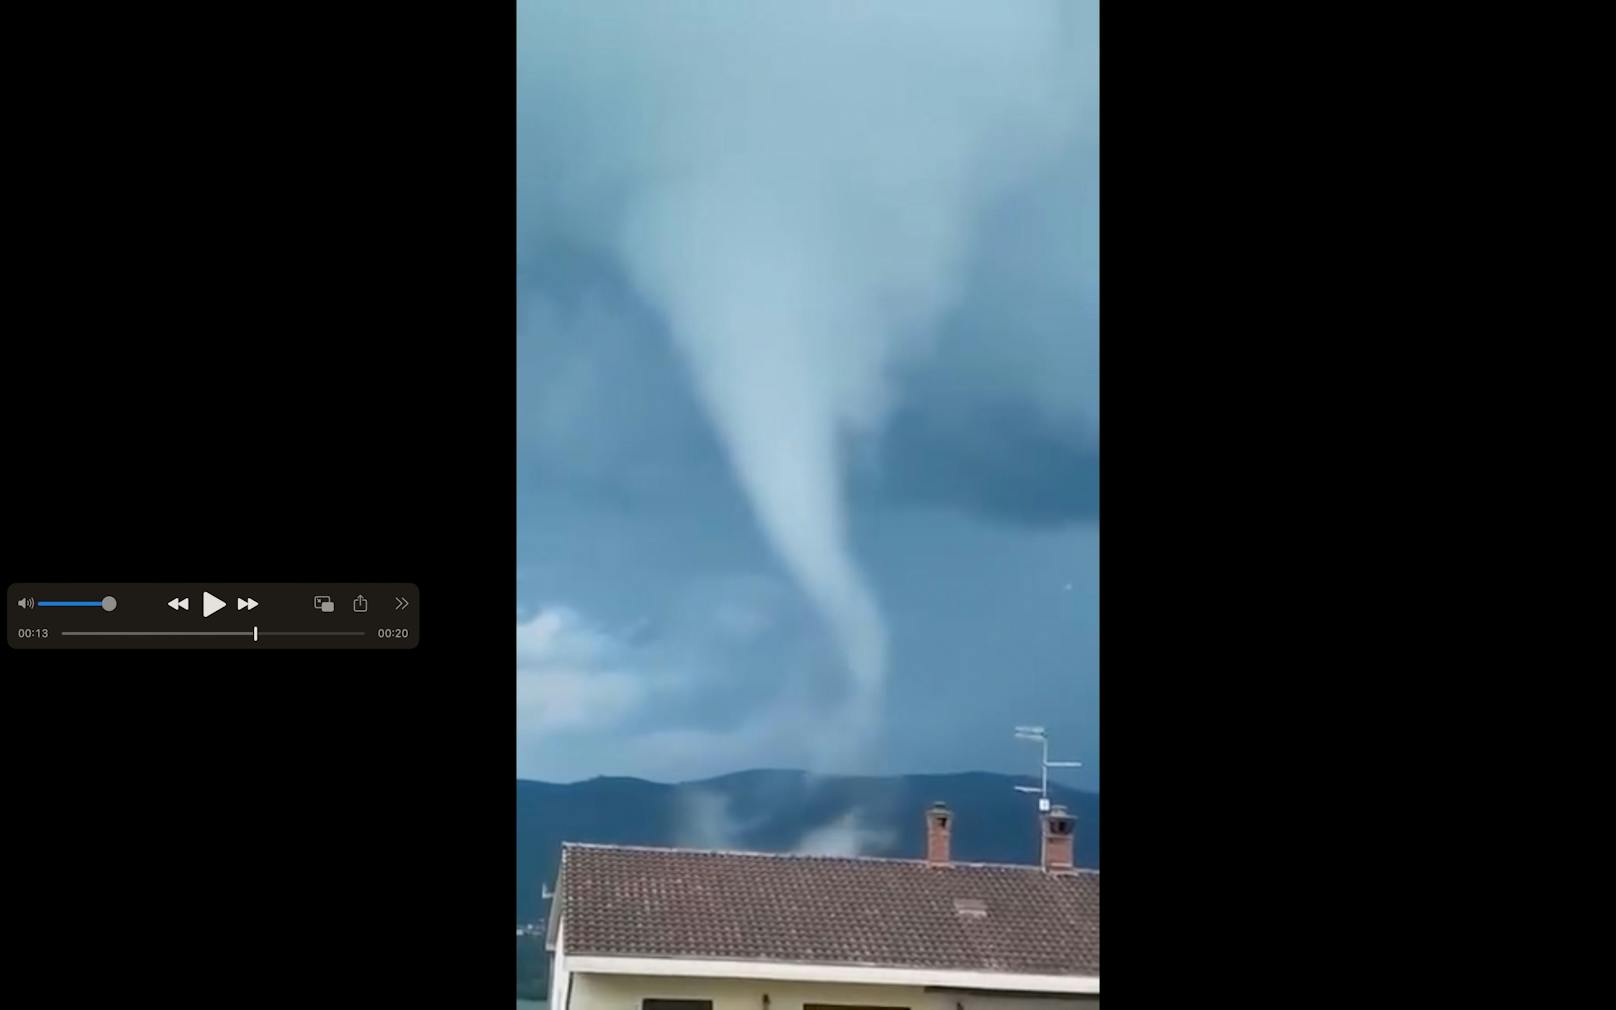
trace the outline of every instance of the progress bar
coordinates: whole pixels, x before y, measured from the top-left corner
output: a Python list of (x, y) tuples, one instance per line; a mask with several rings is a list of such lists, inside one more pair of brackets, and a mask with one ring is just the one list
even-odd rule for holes
[(152, 632), (130, 631), (121, 632), (103, 631), (66, 631), (58, 633), (67, 637), (111, 636), (208, 636), (212, 637), (225, 636), (239, 636), (250, 637), (254, 636), (254, 631), (227, 631), (205, 632), (198, 631), (188, 632)]
[(59, 633), (65, 636), (96, 636), (105, 637), (128, 636), (170, 637), (208, 636), (212, 637), (225, 636), (255, 637), (262, 636), (314, 636), (337, 637), (364, 637), (366, 633), (357, 631), (253, 631), (176, 631), (172, 632), (132, 631), (67, 631)]

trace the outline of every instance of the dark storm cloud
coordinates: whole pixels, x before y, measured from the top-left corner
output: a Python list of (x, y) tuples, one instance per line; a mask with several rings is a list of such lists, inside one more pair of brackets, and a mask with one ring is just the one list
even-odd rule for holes
[(1035, 408), (1012, 400), (990, 405), (948, 412), (912, 407), (897, 413), (883, 438), (880, 472), (864, 480), (865, 492), (887, 496), (897, 501), (964, 508), (991, 520), (1044, 526), (1099, 518), (1099, 458), (1096, 450), (1078, 431), (1064, 430)]

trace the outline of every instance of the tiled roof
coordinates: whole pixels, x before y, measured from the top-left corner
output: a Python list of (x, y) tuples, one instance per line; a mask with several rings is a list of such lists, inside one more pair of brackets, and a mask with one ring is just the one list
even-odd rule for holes
[(557, 907), (564, 920), (566, 954), (759, 960), (1035, 974), (1097, 976), (1099, 972), (1099, 872), (1046, 873), (1038, 867), (958, 863), (934, 866), (918, 860), (829, 857), (569, 844), (563, 847)]

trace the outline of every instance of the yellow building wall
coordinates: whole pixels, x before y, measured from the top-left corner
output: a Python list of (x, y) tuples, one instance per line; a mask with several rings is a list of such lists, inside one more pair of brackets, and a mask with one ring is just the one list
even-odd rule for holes
[[(859, 1007), (890, 1007), (911, 1010), (1098, 1010), (1098, 998), (990, 996), (960, 992), (929, 992), (919, 987), (887, 986), (735, 979), (575, 974), (573, 980), (569, 1007), (550, 1007), (549, 1010), (641, 1010), (641, 1000), (650, 998), (713, 1000), (713, 1010), (803, 1010), (804, 1004), (817, 1003)], [(766, 1008), (763, 1002), (765, 993), (770, 999)]]

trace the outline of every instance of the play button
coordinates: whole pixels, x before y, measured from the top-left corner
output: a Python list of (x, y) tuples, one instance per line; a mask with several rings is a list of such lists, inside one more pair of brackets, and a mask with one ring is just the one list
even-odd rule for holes
[(238, 597), (236, 604), (237, 611), (245, 609), (250, 610), (255, 608), (259, 604), (256, 600), (251, 598), (243, 599)]
[(216, 597), (209, 592), (205, 592), (203, 598), (203, 605), (202, 612), (204, 617), (208, 617), (226, 605), (224, 601)]

